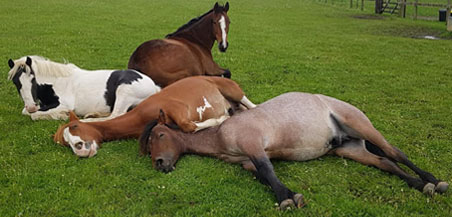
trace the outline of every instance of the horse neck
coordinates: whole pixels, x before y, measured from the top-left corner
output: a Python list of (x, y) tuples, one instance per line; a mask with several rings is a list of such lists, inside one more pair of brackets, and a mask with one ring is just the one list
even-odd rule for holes
[(125, 114), (113, 119), (105, 121), (93, 122), (86, 122), (86, 124), (89, 124), (100, 132), (102, 136), (101, 141), (108, 141), (129, 138), (138, 138), (142, 132), (144, 125), (143, 120), (140, 116), (138, 112), (132, 110)]
[(209, 51), (209, 54), (213, 46), (216, 39), (213, 33), (213, 30), (210, 24), (211, 14), (209, 14), (202, 18), (202, 19), (195, 23), (189, 28), (173, 35), (171, 38), (182, 38), (187, 40), (200, 46)]
[(219, 125), (215, 127), (213, 127), (194, 133), (187, 133), (179, 132), (180, 136), (179, 137), (179, 143), (183, 145), (183, 149), (185, 153), (194, 153), (203, 155), (214, 156), (214, 155), (222, 152), (222, 148), (223, 146), (221, 141), (217, 133)]

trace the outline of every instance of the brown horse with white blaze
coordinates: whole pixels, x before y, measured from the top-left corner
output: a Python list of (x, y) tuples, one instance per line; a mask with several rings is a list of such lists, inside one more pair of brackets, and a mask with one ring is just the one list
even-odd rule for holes
[[(314, 159), (329, 154), (352, 159), (366, 165), (370, 165), (398, 176), (411, 187), (430, 195), (435, 192), (444, 193), (448, 187), (448, 183), (439, 181), (431, 174), (420, 169), (411, 162), (403, 152), (388, 143), (382, 135), (373, 126), (365, 114), (355, 107), (342, 101), (327, 96), (302, 93), (287, 93), (274, 98), (252, 109), (236, 114), (220, 125), (192, 134), (187, 134), (162, 124), (166, 117), (159, 118), (160, 124), (154, 123), (146, 128), (140, 140), (141, 153), (146, 154), (150, 152), (154, 168), (165, 172), (172, 171), (180, 155), (184, 153), (192, 153), (213, 156), (228, 162), (239, 163), (246, 169), (252, 171), (261, 182), (270, 186), (275, 193), (281, 209), (293, 206), (300, 207), (304, 205), (302, 195), (292, 191), (282, 184), (275, 174), (270, 159), (274, 158), (286, 160), (304, 161)], [(420, 178), (411, 175), (403, 170), (397, 163), (405, 165), (416, 173)]]
[(164, 87), (180, 79), (191, 76), (200, 75), (204, 75), (221, 76), (229, 78), (231, 77), (230, 71), (219, 67), (217, 63), (213, 60), (211, 52), (214, 42), (217, 41), (220, 52), (225, 52), (228, 47), (227, 36), (230, 21), (227, 15), (229, 8), (229, 2), (222, 6), (216, 3), (214, 8), (199, 17), (193, 19), (181, 27), (175, 32), (167, 35), (165, 39), (158, 39), (147, 41), (142, 44), (134, 51), (129, 60), (128, 68), (137, 70), (151, 77), (155, 83), (162, 87)]
[(166, 124), (174, 125), (175, 124), (185, 132), (192, 132), (219, 124), (229, 117), (233, 111), (238, 107), (244, 109), (256, 107), (255, 105), (247, 99), (239, 85), (230, 79), (218, 77), (195, 76), (180, 80), (165, 88), (158, 93), (147, 98), (130, 111), (125, 114), (110, 120), (93, 122), (81, 122), (72, 112), (70, 115), (70, 122), (59, 127), (54, 136), (54, 141), (65, 146), (70, 146), (74, 153), (81, 157), (91, 157), (95, 155), (101, 143), (107, 141), (129, 138), (138, 138), (148, 122), (155, 120), (159, 117), (159, 111), (165, 112), (166, 118)]

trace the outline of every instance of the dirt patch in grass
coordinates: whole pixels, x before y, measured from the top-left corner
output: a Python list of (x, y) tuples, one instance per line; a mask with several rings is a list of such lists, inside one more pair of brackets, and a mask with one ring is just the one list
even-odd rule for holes
[(442, 39), (447, 40), (452, 40), (452, 34), (449, 33), (444, 30), (440, 30), (432, 28), (421, 26), (416, 26), (412, 25), (414, 26), (398, 26), (390, 28), (387, 27), (382, 29), (377, 29), (376, 34), (390, 35), (395, 36), (420, 39), (438, 40)]

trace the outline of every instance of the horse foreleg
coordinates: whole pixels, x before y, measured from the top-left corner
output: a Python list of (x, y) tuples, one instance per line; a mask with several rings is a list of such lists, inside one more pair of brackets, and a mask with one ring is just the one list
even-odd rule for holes
[(274, 171), (272, 164), (267, 156), (261, 157), (252, 157), (251, 160), (256, 169), (256, 176), (261, 182), (270, 186), (274, 192), (276, 196), (280, 209), (284, 210), (290, 207), (297, 207), (299, 208), (304, 206), (302, 194), (297, 193), (290, 190), (279, 180)]
[(377, 155), (370, 152), (366, 149), (365, 145), (363, 140), (354, 139), (346, 142), (341, 146), (333, 151), (336, 155), (354, 160), (366, 165), (374, 166), (382, 170), (396, 175), (405, 181), (406, 181), (409, 186), (414, 188), (427, 194), (433, 194), (435, 186), (418, 178), (416, 178), (408, 174), (395, 163), (386, 157)]
[(270, 160), (261, 146), (255, 142), (256, 135), (252, 136), (251, 135), (246, 138), (242, 138), (239, 142), (238, 146), (242, 151), (250, 160), (252, 164), (246, 161), (242, 162), (244, 168), (256, 172), (253, 172), (257, 178), (261, 181), (261, 183), (269, 185), (275, 194), (279, 205), (280, 209), (284, 210), (290, 207), (300, 207), (304, 206), (302, 194), (299, 194), (290, 190), (279, 180), (274, 171), (273, 166)]
[(61, 107), (57, 107), (46, 111), (38, 111), (30, 114), (32, 120), (48, 120), (52, 119), (57, 120), (64, 120), (68, 119), (69, 115), (69, 110)]

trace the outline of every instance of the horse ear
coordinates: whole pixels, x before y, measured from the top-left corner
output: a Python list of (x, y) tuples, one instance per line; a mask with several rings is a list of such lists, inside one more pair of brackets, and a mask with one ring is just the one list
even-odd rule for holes
[(160, 124), (164, 124), (168, 121), (167, 120), (165, 112), (161, 109), (160, 108), (158, 122)]
[(216, 2), (213, 9), (214, 13), (220, 13), (221, 11), (220, 12), (220, 7), (218, 3), (219, 2)]
[(32, 63), (32, 62), (31, 58), (27, 56), (26, 63), (30, 68)]
[(76, 114), (72, 111), (69, 111), (69, 120), (70, 122), (74, 121), (78, 121), (79, 119)]
[(11, 59), (9, 59), (8, 62), (8, 64), (11, 70), (14, 66), (14, 61)]
[(64, 140), (63, 135), (64, 130), (67, 125), (66, 123), (65, 125), (61, 125), (57, 130), (53, 137), (54, 142), (61, 145), (65, 146), (67, 145)]
[(143, 155), (148, 155), (150, 151), (150, 146), (148, 145), (150, 136), (151, 133), (153, 128), (157, 125), (157, 120), (153, 120), (146, 125), (139, 139), (140, 149), (140, 154)]
[(226, 3), (223, 10), (224, 12), (228, 12), (229, 8), (229, 2), (226, 2)]

